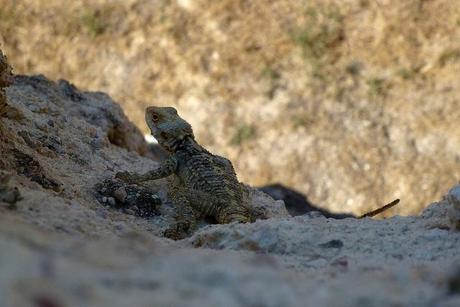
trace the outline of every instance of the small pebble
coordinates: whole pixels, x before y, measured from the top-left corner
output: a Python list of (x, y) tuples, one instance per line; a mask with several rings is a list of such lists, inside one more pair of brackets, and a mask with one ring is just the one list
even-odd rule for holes
[(118, 223), (116, 224), (115, 224), (114, 228), (117, 230), (121, 231), (122, 230), (125, 228), (125, 224), (123, 223)]
[(124, 203), (126, 199), (127, 195), (127, 193), (124, 187), (119, 187), (113, 194), (113, 195), (115, 198), (117, 200), (122, 203)]
[(305, 215), (311, 218), (317, 218), (324, 217), (324, 216), (321, 212), (317, 211), (313, 211), (309, 212)]
[(331, 240), (327, 242), (319, 245), (320, 246), (324, 248), (339, 248), (343, 247), (343, 242), (340, 240)]
[(131, 215), (135, 215), (135, 212), (134, 211), (130, 209), (126, 209), (125, 211), (126, 213)]
[(325, 267), (328, 263), (326, 259), (321, 258), (308, 262), (308, 266), (310, 267), (317, 268)]
[(113, 197), (109, 197), (108, 196), (107, 201), (109, 204), (109, 205), (114, 206), (116, 205), (116, 202), (114, 198)]

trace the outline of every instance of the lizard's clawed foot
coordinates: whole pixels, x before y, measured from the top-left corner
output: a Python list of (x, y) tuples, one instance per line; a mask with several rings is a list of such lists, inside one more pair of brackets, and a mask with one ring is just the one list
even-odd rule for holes
[(250, 221), (253, 222), (260, 219), (267, 219), (267, 210), (264, 208), (257, 208), (253, 207), (251, 208), (250, 209)]
[(135, 176), (131, 174), (130, 173), (125, 171), (126, 172), (117, 172), (115, 176), (115, 178), (122, 180), (127, 183), (136, 183)]
[(164, 231), (163, 235), (167, 238), (174, 240), (180, 240), (185, 238), (188, 236), (189, 232), (190, 225), (187, 223), (176, 223), (169, 228)]

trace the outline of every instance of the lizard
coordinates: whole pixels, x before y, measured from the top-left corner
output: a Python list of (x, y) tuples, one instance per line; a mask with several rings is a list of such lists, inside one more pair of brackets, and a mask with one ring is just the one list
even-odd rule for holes
[(145, 119), (153, 137), (157, 140), (160, 146), (167, 151), (169, 155), (167, 159), (161, 163), (159, 167), (143, 174), (124, 172), (118, 172), (115, 177), (131, 184), (174, 176), (173, 182), (168, 192), (168, 197), (176, 208), (176, 223), (164, 232), (165, 237), (175, 239), (181, 239), (194, 229), (196, 220), (201, 217), (209, 217), (215, 219), (220, 224), (235, 222), (243, 223), (252, 222), (259, 217), (263, 217), (263, 213), (259, 209), (251, 208), (248, 201), (248, 190), (238, 179), (232, 164), (228, 159), (211, 153), (196, 141), (191, 125), (180, 116), (175, 108), (151, 106), (145, 109)]

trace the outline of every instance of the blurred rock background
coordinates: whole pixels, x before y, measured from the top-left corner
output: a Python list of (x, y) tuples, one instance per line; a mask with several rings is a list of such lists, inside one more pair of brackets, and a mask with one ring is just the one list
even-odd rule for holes
[(460, 67), (460, 2), (448, 0), (353, 0), (277, 1), (213, 0), (108, 0), (86, 1), (34, 0), (0, 0), (0, 43), (16, 73), (41, 73), (52, 79), (67, 78), (80, 88), (107, 92), (120, 103), (131, 120), (146, 134), (142, 110), (149, 105), (173, 105), (193, 125), (198, 141), (214, 152), (228, 157), (233, 161), (240, 179), (252, 185), (280, 182), (306, 194), (313, 203), (333, 211), (362, 213), (399, 197), (402, 201), (390, 214), (412, 214), (420, 212), (424, 205), (440, 198), (460, 177), (460, 85), (458, 78)]

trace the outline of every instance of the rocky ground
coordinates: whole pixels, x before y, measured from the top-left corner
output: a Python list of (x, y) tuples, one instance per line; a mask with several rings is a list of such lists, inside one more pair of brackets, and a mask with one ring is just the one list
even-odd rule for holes
[[(14, 82), (6, 90), (0, 122), (0, 305), (49, 307), (74, 306), (456, 306), (460, 303), (460, 185), (452, 189), (441, 201), (426, 208), (420, 216), (404, 217), (397, 216), (383, 220), (347, 218), (336, 220), (314, 212), (290, 218), (283, 204), (253, 189), (251, 205), (266, 207), (272, 218), (249, 224), (210, 225), (203, 223), (198, 231), (190, 237), (181, 241), (172, 241), (162, 237), (162, 232), (171, 221), (172, 213), (166, 197), (167, 179), (139, 187), (143, 206), (134, 210), (119, 193), (102, 191), (97, 187), (121, 170), (144, 170), (157, 165), (139, 130), (129, 122), (120, 107), (105, 94), (80, 91), (67, 81), (53, 82), (43, 76), (17, 76), (11, 80), (9, 70), (0, 76)], [(152, 207), (147, 216), (142, 208), (148, 208)]]

